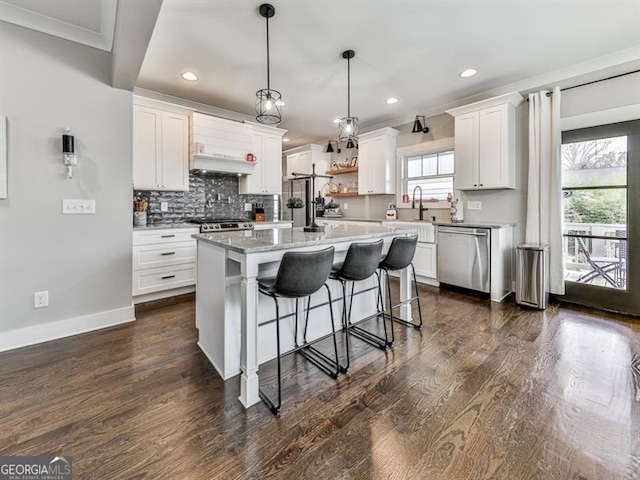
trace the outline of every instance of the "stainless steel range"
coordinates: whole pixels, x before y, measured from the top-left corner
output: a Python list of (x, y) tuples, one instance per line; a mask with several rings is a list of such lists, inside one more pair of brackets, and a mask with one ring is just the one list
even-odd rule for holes
[(247, 230), (255, 228), (253, 224), (250, 220), (245, 219), (223, 218), (213, 218), (215, 219), (190, 220), (190, 223), (192, 223), (200, 225), (200, 233), (207, 233), (228, 231)]

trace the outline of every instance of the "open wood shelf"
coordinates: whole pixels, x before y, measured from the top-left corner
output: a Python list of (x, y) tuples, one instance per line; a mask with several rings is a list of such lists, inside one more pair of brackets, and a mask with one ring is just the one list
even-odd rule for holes
[(328, 175), (337, 175), (350, 173), (354, 173), (358, 172), (358, 168), (357, 166), (355, 167), (344, 168), (333, 170), (331, 170), (324, 172)]
[(349, 192), (345, 193), (327, 193), (326, 196), (329, 197), (351, 197), (360, 195), (357, 193), (359, 192)]

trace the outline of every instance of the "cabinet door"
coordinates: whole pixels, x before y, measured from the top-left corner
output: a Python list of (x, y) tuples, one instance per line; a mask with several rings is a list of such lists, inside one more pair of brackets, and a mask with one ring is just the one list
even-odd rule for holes
[(456, 189), (463, 190), (478, 189), (477, 173), (478, 163), (478, 111), (468, 114), (455, 117), (455, 179), (454, 184)]
[(188, 116), (186, 115), (168, 112), (162, 112), (161, 163), (161, 190), (184, 191), (189, 190), (188, 177), (188, 141), (189, 137), (188, 124)]
[(359, 141), (358, 156), (359, 156), (358, 161), (359, 166), (358, 173), (358, 193), (361, 195), (366, 195), (372, 193), (372, 186), (373, 182), (372, 177), (374, 171), (372, 158), (373, 154), (373, 148), (372, 139), (368, 139)]
[(294, 172), (298, 173), (300, 171), (299, 166), (299, 154), (290, 154), (286, 156), (286, 174), (288, 178), (292, 178)]
[(262, 178), (262, 186), (265, 194), (282, 194), (282, 137), (279, 135), (267, 134), (264, 136), (263, 151), (263, 157), (267, 160), (263, 163)]
[(479, 111), (479, 152), (478, 175), (478, 188), (503, 188), (509, 186), (508, 169), (508, 130), (507, 125), (508, 105), (505, 104)]
[(257, 157), (255, 166), (252, 173), (241, 177), (239, 181), (239, 194), (261, 194), (263, 191), (263, 180), (262, 180), (265, 163), (267, 159), (264, 153), (264, 136), (262, 133), (254, 131), (252, 135), (252, 150)]
[(160, 186), (161, 182), (160, 171), (160, 165), (162, 112), (155, 109), (139, 106), (134, 106), (133, 137), (133, 174), (134, 188), (141, 190), (157, 190)]
[(416, 275), (435, 279), (437, 276), (437, 266), (436, 245), (432, 244), (418, 243), (417, 246), (413, 262), (416, 273)]

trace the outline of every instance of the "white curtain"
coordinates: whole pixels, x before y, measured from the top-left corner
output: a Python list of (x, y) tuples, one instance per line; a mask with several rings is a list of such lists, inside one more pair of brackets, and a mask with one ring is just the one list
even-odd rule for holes
[(549, 292), (561, 295), (565, 294), (562, 226), (563, 216), (561, 167), (560, 88), (556, 87), (553, 92), (543, 91), (529, 94), (529, 164), (527, 214), (525, 242), (549, 245)]

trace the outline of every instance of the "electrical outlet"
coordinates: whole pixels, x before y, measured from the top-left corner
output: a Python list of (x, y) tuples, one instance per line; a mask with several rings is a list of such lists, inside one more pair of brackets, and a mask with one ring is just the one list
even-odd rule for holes
[(48, 307), (49, 303), (48, 296), (49, 291), (42, 291), (40, 292), (35, 292), (34, 295), (34, 308), (39, 308)]
[(249, 212), (253, 210), (252, 205), (251, 203), (245, 203), (244, 206), (244, 210), (245, 212)]
[(85, 214), (95, 214), (95, 200), (73, 199), (62, 199), (62, 214), (66, 215)]
[(168, 202), (161, 202), (160, 204), (160, 208), (161, 212), (167, 212), (168, 210)]
[(467, 209), (470, 210), (481, 210), (482, 208), (482, 202), (480, 201), (471, 201), (467, 202)]
[(348, 205), (347, 203), (343, 203), (342, 207), (343, 207), (344, 210), (347, 210), (348, 209)]

